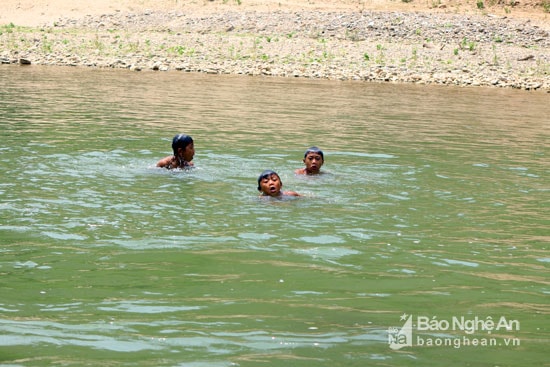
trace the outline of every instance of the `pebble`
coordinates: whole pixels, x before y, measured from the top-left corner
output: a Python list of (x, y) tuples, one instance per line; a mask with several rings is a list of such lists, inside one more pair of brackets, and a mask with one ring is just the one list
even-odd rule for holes
[(472, 15), (441, 13), (430, 14), (411, 12), (355, 12), (285, 11), (270, 12), (250, 11), (228, 11), (200, 16), (176, 11), (148, 11), (141, 13), (118, 12), (80, 18), (62, 18), (36, 29), (18, 31), (17, 27), (0, 35), (0, 64), (19, 63), (23, 64), (118, 68), (136, 71), (180, 71), (216, 74), (235, 74), (385, 82), (497, 87), (550, 91), (550, 25), (536, 25), (523, 20), (491, 15)]

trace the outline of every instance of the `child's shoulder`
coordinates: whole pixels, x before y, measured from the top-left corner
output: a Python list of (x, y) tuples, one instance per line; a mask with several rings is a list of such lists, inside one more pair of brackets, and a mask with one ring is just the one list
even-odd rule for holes
[(283, 195), (288, 196), (301, 196), (300, 194), (294, 191), (285, 191), (284, 190)]
[(167, 156), (167, 157), (160, 159), (157, 163), (157, 167), (164, 167), (172, 165), (174, 160), (174, 156)]

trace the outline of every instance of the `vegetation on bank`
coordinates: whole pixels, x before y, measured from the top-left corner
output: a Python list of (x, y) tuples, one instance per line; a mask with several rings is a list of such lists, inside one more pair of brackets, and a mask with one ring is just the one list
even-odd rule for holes
[[(0, 27), (0, 63), (15, 63), (24, 59), (35, 64), (125, 68), (136, 70), (180, 70), (201, 72), (303, 77), (465, 85), (489, 85), (530, 89), (550, 89), (550, 64), (548, 58), (532, 56), (545, 50), (535, 42), (525, 46), (517, 45), (505, 34), (496, 33), (492, 39), (481, 41), (472, 36), (465, 36), (454, 44), (448, 44), (445, 39), (433, 37), (420, 26), (413, 33), (413, 37), (400, 38), (382, 37), (366, 39), (351, 28), (336, 38), (319, 32), (305, 35), (291, 30), (285, 33), (258, 32), (251, 28), (245, 31), (184, 32), (167, 28), (134, 30), (126, 27), (90, 27), (76, 26), (22, 27), (11, 23)], [(440, 33), (455, 33), (454, 24), (439, 24)], [(399, 27), (402, 20), (392, 15), (391, 26)]]

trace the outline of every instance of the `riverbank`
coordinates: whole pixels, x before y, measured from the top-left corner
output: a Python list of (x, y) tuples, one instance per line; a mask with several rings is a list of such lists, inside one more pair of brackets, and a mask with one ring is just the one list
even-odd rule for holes
[(5, 64), (15, 63), (81, 67), (122, 68), (137, 71), (180, 71), (219, 74), (234, 74), (427, 84), (503, 87), (550, 92), (550, 23), (543, 8), (512, 16), (515, 9), (492, 12), (469, 8), (451, 8), (440, 3), (432, 8), (416, 8), (408, 3), (344, 1), (336, 6), (326, 2), (280, 2), (236, 1), (190, 1), (146, 3), (137, 6), (130, 1), (122, 1), (119, 8), (101, 8), (101, 0), (95, 9), (87, 8), (73, 12), (60, 9), (66, 16), (44, 10), (45, 5), (39, 1), (35, 20), (28, 19), (33, 12), (25, 9), (4, 11), (0, 28), (0, 62)]

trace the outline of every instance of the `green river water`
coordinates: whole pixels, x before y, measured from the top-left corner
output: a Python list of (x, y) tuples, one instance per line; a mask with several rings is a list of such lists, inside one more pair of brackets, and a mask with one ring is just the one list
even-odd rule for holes
[[(0, 366), (175, 366), (198, 367), (255, 366), (548, 366), (549, 337), (550, 197), (550, 93), (485, 88), (462, 88), (187, 74), (62, 68), (0, 66), (0, 334)], [(157, 160), (171, 154), (171, 138), (180, 132), (195, 138), (195, 170), (170, 171), (154, 167)], [(259, 200), (256, 179), (265, 168), (279, 172), (285, 188), (304, 195), (293, 200)], [(306, 148), (314, 144), (325, 151), (324, 175), (313, 177), (295, 176)]]

